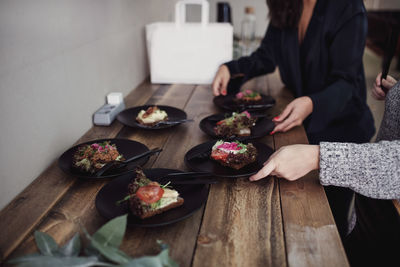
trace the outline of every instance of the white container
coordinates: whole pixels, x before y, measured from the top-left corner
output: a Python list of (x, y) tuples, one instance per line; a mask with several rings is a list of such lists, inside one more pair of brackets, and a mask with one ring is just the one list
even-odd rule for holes
[[(151, 83), (173, 83), (196, 84), (209, 84), (211, 83), (218, 68), (222, 63), (232, 60), (233, 46), (233, 28), (231, 24), (227, 23), (209, 23), (209, 5), (208, 1), (202, 0), (183, 0), (177, 2), (175, 8), (175, 23), (164, 23), (162, 22), (146, 25), (146, 34), (148, 55), (150, 64)], [(186, 4), (196, 4), (201, 5), (202, 15), (201, 23), (186, 23)]]
[(255, 51), (255, 40), (256, 22), (256, 18), (254, 13), (254, 9), (251, 7), (246, 7), (245, 10), (245, 15), (241, 23), (241, 56), (248, 56), (253, 52)]

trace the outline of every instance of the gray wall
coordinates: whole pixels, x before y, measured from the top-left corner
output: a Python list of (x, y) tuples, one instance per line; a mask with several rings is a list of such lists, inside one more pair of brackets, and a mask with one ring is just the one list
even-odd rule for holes
[(30, 183), (64, 151), (69, 147), (92, 126), (91, 116), (105, 101), (106, 94), (112, 91), (119, 91), (127, 94), (148, 76), (148, 70), (144, 38), (144, 25), (150, 22), (172, 20), (175, 0), (0, 0), (0, 121), (1, 125), (0, 150), (0, 208), (2, 208)]

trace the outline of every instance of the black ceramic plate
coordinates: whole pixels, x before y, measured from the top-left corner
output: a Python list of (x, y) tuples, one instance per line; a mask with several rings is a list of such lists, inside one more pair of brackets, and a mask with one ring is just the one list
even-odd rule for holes
[(126, 173), (131, 172), (137, 166), (142, 166), (148, 161), (149, 157), (146, 157), (138, 160), (131, 163), (126, 167), (116, 170), (110, 170), (109, 172), (105, 172), (101, 177), (97, 177), (93, 174), (85, 173), (78, 170), (72, 167), (72, 161), (73, 155), (79, 146), (85, 144), (100, 143), (104, 141), (109, 141), (117, 146), (118, 151), (127, 159), (145, 152), (149, 150), (144, 144), (134, 141), (126, 139), (102, 139), (91, 141), (77, 145), (69, 149), (61, 155), (58, 161), (59, 167), (66, 173), (70, 175), (85, 178), (97, 179), (114, 177)]
[[(125, 110), (118, 114), (117, 119), (123, 124), (128, 126), (137, 128), (153, 130), (158, 129), (162, 129), (172, 127), (179, 124), (165, 125), (153, 126), (151, 127), (142, 125), (136, 121), (136, 117), (141, 110), (147, 110), (148, 107), (155, 106), (153, 105), (146, 105), (144, 106), (134, 107)], [(167, 112), (168, 116), (168, 121), (175, 121), (182, 120), (187, 118), (187, 114), (182, 110), (174, 107), (159, 105), (157, 105), (158, 108)]]
[[(265, 118), (261, 118), (257, 119), (256, 124), (251, 129), (251, 134), (250, 136), (246, 136), (245, 138), (252, 139), (259, 138), (267, 135), (273, 130), (275, 126), (271, 119)], [(220, 113), (222, 114), (217, 114), (209, 116), (201, 120), (200, 125), (199, 125), (202, 131), (214, 138), (221, 138), (221, 136), (217, 136), (214, 131), (214, 127), (216, 126), (217, 120), (221, 120), (227, 117), (231, 116), (231, 113)]]
[(272, 148), (264, 144), (259, 142), (250, 142), (256, 147), (258, 154), (256, 162), (254, 162), (238, 170), (231, 168), (223, 166), (219, 163), (213, 160), (208, 157), (199, 159), (200, 158), (192, 158), (193, 156), (206, 151), (210, 154), (211, 148), (217, 142), (214, 140), (199, 145), (194, 147), (185, 154), (185, 162), (188, 167), (195, 171), (210, 172), (217, 176), (224, 177), (236, 178), (238, 177), (249, 176), (256, 173), (258, 171), (263, 167), (263, 163), (268, 159), (273, 152)]
[[(102, 188), (97, 195), (95, 203), (97, 209), (101, 215), (108, 219), (110, 219), (128, 213), (128, 224), (133, 226), (148, 227), (155, 227), (170, 224), (184, 219), (190, 216), (201, 207), (206, 200), (208, 195), (208, 186), (200, 184), (201, 185), (174, 185), (174, 189), (178, 191), (180, 195), (184, 200), (184, 204), (182, 206), (169, 210), (165, 212), (146, 219), (141, 219), (135, 216), (130, 213), (128, 204), (126, 201), (116, 206), (116, 202), (124, 198), (129, 193), (127, 188), (134, 174), (127, 174), (111, 181)], [(154, 181), (158, 181), (157, 177), (161, 177), (169, 173), (181, 171), (169, 169), (148, 169), (143, 171), (148, 178)]]
[(240, 111), (245, 109), (250, 110), (250, 109), (255, 110), (265, 110), (275, 105), (275, 101), (271, 96), (267, 96), (263, 94), (261, 94), (262, 100), (256, 105), (265, 105), (265, 107), (259, 108), (251, 108), (251, 105), (244, 105), (244, 108), (239, 105), (234, 101), (235, 97), (235, 95), (228, 95), (224, 96), (220, 95), (215, 97), (214, 98), (213, 100), (215, 105), (226, 110), (235, 111)]

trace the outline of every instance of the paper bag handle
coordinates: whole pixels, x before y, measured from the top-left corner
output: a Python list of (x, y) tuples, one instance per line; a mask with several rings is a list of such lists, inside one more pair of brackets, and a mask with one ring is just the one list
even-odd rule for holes
[(181, 0), (176, 3), (175, 8), (175, 22), (177, 26), (179, 26), (185, 23), (186, 23), (186, 5), (191, 4), (201, 5), (201, 22), (202, 26), (206, 26), (208, 24), (209, 20), (209, 2), (205, 0)]

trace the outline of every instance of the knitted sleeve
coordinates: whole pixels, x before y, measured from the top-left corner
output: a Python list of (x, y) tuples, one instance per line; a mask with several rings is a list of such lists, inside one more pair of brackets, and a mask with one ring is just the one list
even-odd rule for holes
[(322, 142), (320, 145), (320, 180), (322, 185), (331, 185), (350, 188), (356, 192), (368, 197), (380, 199), (400, 199), (400, 140), (394, 141), (382, 141), (378, 143), (355, 144), (351, 143), (332, 143)]

